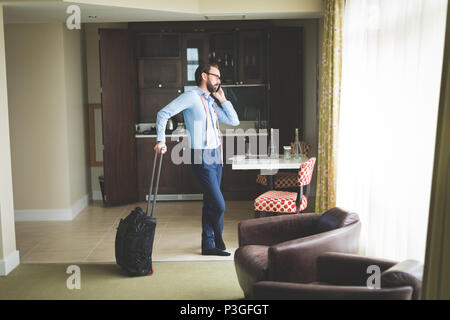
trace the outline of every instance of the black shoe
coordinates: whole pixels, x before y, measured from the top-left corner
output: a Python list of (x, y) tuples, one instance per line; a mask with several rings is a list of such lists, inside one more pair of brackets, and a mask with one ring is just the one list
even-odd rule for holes
[(230, 256), (231, 254), (229, 252), (223, 251), (217, 248), (213, 248), (209, 249), (202, 249), (202, 255), (211, 255), (226, 256)]
[(221, 250), (226, 250), (226, 247), (224, 241), (221, 239), (215, 239), (215, 247)]

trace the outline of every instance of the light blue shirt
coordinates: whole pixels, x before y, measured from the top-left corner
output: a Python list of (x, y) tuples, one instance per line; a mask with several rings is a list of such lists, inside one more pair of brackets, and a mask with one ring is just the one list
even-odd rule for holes
[[(216, 136), (217, 146), (221, 144), (217, 135), (216, 118), (221, 122), (234, 126), (239, 125), (239, 121), (238, 116), (231, 102), (227, 101), (223, 102), (220, 108), (211, 96), (207, 96), (201, 88), (197, 87), (179, 96), (158, 112), (156, 124), (157, 137), (157, 141), (165, 142), (165, 130), (168, 119), (182, 111), (183, 113), (186, 129), (189, 136), (191, 149), (201, 149), (212, 148), (206, 145), (206, 112), (201, 97), (202, 93), (207, 103), (213, 126), (214, 132)], [(214, 106), (217, 112), (217, 117), (214, 110)]]

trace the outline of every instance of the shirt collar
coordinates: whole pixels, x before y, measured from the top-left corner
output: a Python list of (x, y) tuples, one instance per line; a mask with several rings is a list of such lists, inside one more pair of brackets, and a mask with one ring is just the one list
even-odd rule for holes
[(195, 89), (199, 95), (204, 95), (205, 98), (209, 100), (214, 99), (211, 96), (211, 94), (209, 95), (206, 94), (201, 88), (197, 86)]

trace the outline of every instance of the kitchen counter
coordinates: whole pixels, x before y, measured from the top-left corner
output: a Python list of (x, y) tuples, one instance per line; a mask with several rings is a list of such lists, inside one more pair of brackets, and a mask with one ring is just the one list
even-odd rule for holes
[[(252, 132), (246, 133), (243, 129), (243, 132), (222, 132), (222, 136), (226, 137), (229, 136), (233, 136), (237, 137), (242, 136), (266, 136), (269, 134), (266, 132), (262, 132), (260, 133), (256, 132)], [(187, 135), (186, 131), (174, 131), (173, 133), (169, 134), (165, 134), (166, 139), (167, 138), (180, 138), (187, 137)], [(158, 136), (155, 134), (146, 134), (138, 133), (134, 136), (137, 138), (155, 138)]]

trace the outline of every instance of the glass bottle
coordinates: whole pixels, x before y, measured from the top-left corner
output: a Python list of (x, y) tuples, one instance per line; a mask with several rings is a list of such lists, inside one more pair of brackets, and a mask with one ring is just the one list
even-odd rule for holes
[(274, 157), (278, 156), (278, 152), (275, 141), (274, 133), (274, 129), (272, 127), (270, 130), (270, 136), (269, 149), (269, 153), (270, 157)]
[(301, 153), (301, 147), (299, 139), (299, 131), (297, 127), (295, 130), (295, 138), (293, 146), (293, 155), (295, 159), (297, 159), (301, 158), (302, 154)]

